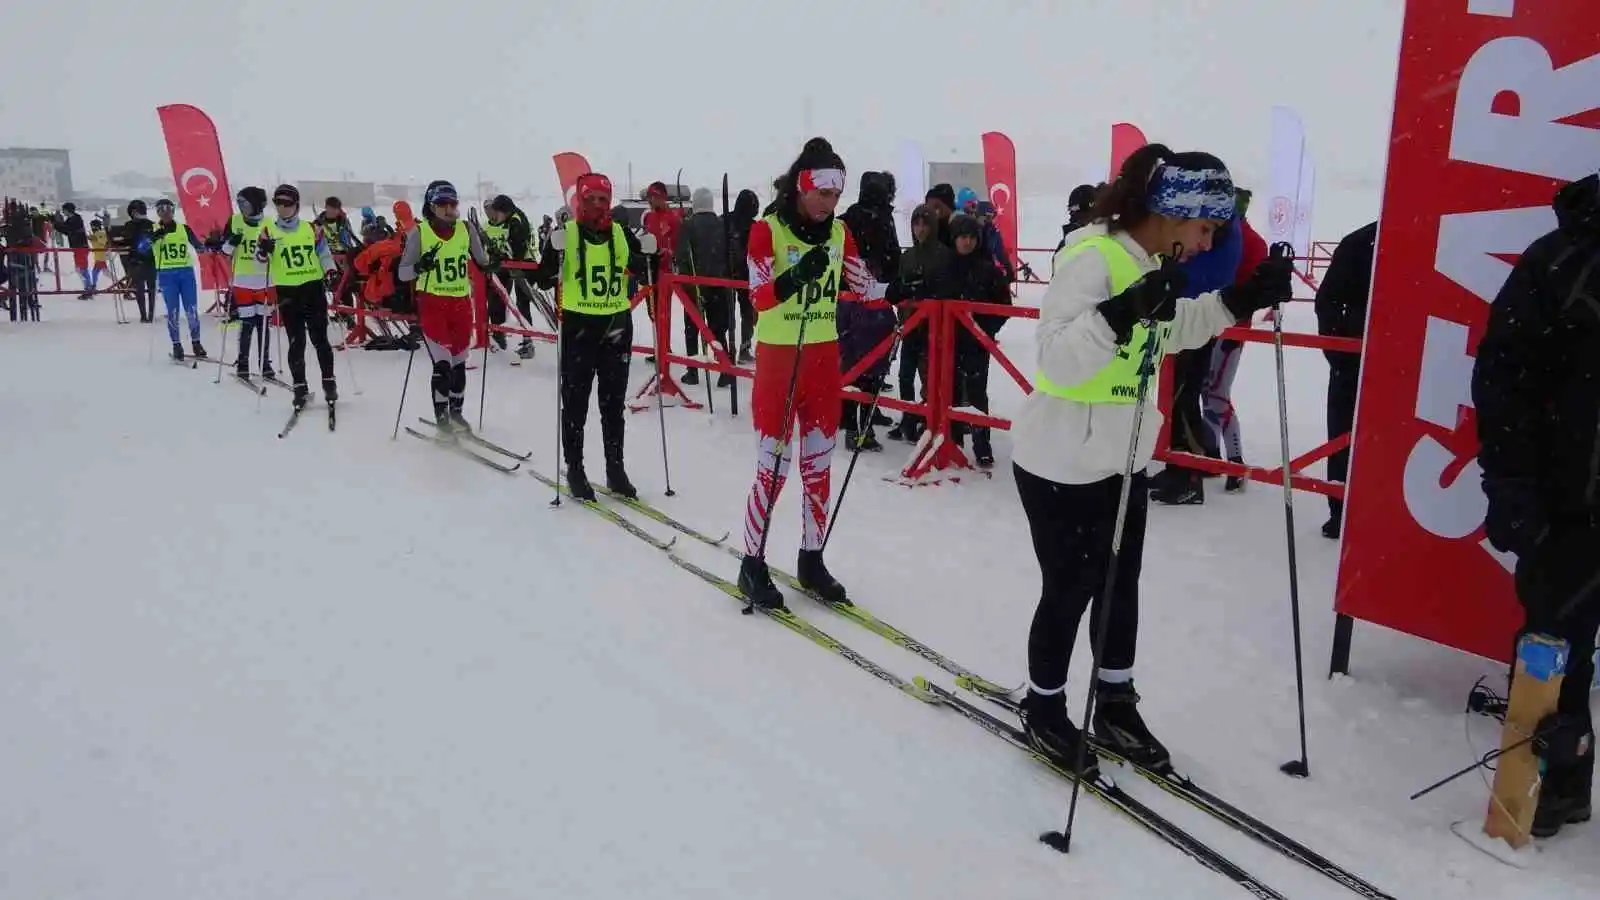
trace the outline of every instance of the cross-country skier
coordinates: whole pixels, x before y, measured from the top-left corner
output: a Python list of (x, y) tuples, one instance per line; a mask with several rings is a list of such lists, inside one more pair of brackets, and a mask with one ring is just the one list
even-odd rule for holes
[[(1206, 153), (1177, 153), (1153, 143), (1129, 155), (1116, 181), (1097, 198), (1089, 224), (1070, 233), (1042, 302), (1037, 334), (1036, 390), (1027, 398), (1014, 426), (1014, 475), (1041, 571), (1042, 587), (1028, 641), (1029, 690), (1022, 704), (1024, 726), (1033, 744), (1071, 765), (1076, 763), (1082, 735), (1068, 717), (1065, 694), (1069, 658), (1084, 611), (1093, 604), (1093, 623), (1108, 615), (1106, 638), (1097, 663), (1095, 733), (1128, 758), (1153, 767), (1168, 765), (1168, 753), (1139, 716), (1133, 680), (1140, 577), (1148, 501), (1145, 473), (1161, 423), (1155, 402), (1160, 355), (1202, 345), (1240, 319), (1291, 296), (1289, 260), (1265, 261), (1246, 282), (1186, 300), (1179, 261), (1210, 248), (1213, 236), (1234, 218), (1233, 179), (1219, 159)], [(1120, 552), (1113, 562), (1111, 552), (1124, 470), (1134, 473)], [(1137, 445), (1128, 457), (1141, 379), (1148, 378)], [(1112, 562), (1117, 566), (1113, 596), (1102, 596)], [(1150, 350), (1155, 370), (1141, 373), (1142, 358)]]
[(236, 197), (237, 214), (232, 215), (217, 250), (232, 257), (231, 293), (235, 312), (240, 322), (239, 350), (235, 365), (237, 376), (249, 377), (253, 333), (259, 331), (263, 378), (276, 377), (269, 356), (269, 329), (267, 325), (272, 292), (268, 282), (268, 264), (257, 259), (258, 243), (262, 233), (267, 201), (266, 191), (257, 186), (248, 186), (239, 191)]
[(847, 226), (833, 215), (846, 184), (844, 163), (825, 139), (812, 138), (785, 174), (776, 211), (753, 225), (748, 248), (752, 302), (758, 313), (756, 328), (756, 377), (752, 392), (752, 417), (759, 436), (757, 474), (747, 501), (744, 525), (746, 550), (737, 585), (751, 603), (768, 608), (783, 607), (783, 597), (773, 583), (764, 554), (766, 530), (795, 446), (799, 446), (803, 529), (796, 574), (805, 587), (829, 603), (848, 603), (847, 592), (827, 569), (822, 557), (822, 541), (828, 515), (832, 456), (841, 416), (841, 370), (836, 318), (842, 290), (859, 294), (857, 302), (880, 303), (886, 287), (873, 279)]
[(167, 326), (174, 359), (184, 360), (184, 350), (179, 338), (178, 318), (180, 305), (188, 321), (191, 346), (195, 356), (202, 359), (207, 355), (200, 341), (200, 326), (197, 306), (198, 286), (194, 269), (194, 251), (205, 251), (205, 246), (187, 225), (174, 221), (174, 204), (165, 198), (156, 203), (157, 222), (151, 235), (151, 250), (153, 254), (159, 288), (167, 313)]
[(433, 366), (431, 382), (435, 422), (442, 435), (471, 431), (464, 414), (467, 357), (473, 341), (472, 262), (485, 271), (494, 269), (478, 231), (468, 222), (460, 221), (458, 193), (450, 181), (432, 181), (425, 192), (422, 220), (406, 235), (398, 270), (399, 280), (415, 284), (415, 299), (422, 331)]
[(1600, 627), (1600, 568), (1595, 551), (1600, 545), (1600, 175), (1589, 175), (1562, 188), (1553, 200), (1557, 228), (1532, 243), (1521, 256), (1496, 297), (1477, 354), (1472, 383), (1484, 492), (1488, 499), (1485, 533), (1496, 549), (1517, 554), (1514, 589), (1526, 616), (1521, 633), (1541, 633), (1568, 641), (1570, 651), (1554, 719), (1545, 737), (1547, 764), (1531, 830), (1535, 837), (1550, 837), (1566, 825), (1590, 820), (1596, 750), (1590, 697), (1596, 634)]
[(545, 289), (558, 288), (560, 313), (561, 440), (566, 460), (568, 489), (579, 499), (593, 500), (596, 496), (585, 472), (583, 449), (591, 387), (596, 385), (608, 489), (630, 498), (638, 495), (624, 468), (625, 401), (633, 338), (631, 299), (626, 291), (629, 275), (643, 280), (647, 275), (647, 264), (635, 234), (611, 216), (612, 184), (603, 174), (589, 173), (578, 177), (575, 187), (576, 217), (562, 224), (562, 252), (545, 252), (533, 280)]
[[(524, 212), (520, 210), (509, 196), (503, 194), (495, 196), (486, 206), (487, 223), (482, 230), (487, 243), (503, 259), (532, 262), (534, 248), (532, 228)], [(518, 310), (525, 322), (531, 325), (533, 318), (533, 293), (527, 277), (528, 269), (502, 269), (494, 275), (509, 296), (514, 293)], [(521, 359), (531, 359), (534, 355), (534, 345), (531, 338), (523, 337), (516, 351)], [(505, 320), (503, 305), (497, 324), (503, 324)], [(504, 346), (504, 333), (495, 333), (500, 344)], [(495, 295), (491, 293), (490, 300), (492, 321)]]
[(338, 270), (326, 243), (314, 225), (300, 218), (300, 195), (298, 189), (288, 184), (280, 184), (272, 194), (276, 217), (266, 222), (258, 240), (257, 260), (268, 264), (269, 281), (275, 293), (281, 320), (287, 336), (287, 358), (293, 384), (293, 404), (296, 409), (304, 409), (309, 395), (305, 371), (305, 346), (308, 338), (316, 351), (325, 399), (330, 406), (338, 399), (333, 354), (328, 337), (328, 287), (337, 282)]

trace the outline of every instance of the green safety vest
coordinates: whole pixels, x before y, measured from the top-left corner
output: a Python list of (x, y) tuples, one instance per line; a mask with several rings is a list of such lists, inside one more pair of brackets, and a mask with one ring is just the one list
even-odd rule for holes
[(192, 265), (188, 229), (186, 225), (178, 224), (175, 229), (151, 244), (157, 270), (185, 269)]
[[(796, 293), (772, 308), (759, 313), (755, 331), (755, 338), (763, 344), (793, 346), (800, 344), (802, 316), (809, 320), (803, 335), (805, 344), (832, 342), (838, 339), (836, 318), (838, 298), (842, 278), (845, 232), (843, 224), (835, 218), (829, 239), (830, 264), (821, 276), (800, 286)], [(773, 281), (801, 260), (814, 245), (801, 241), (775, 214), (764, 218), (771, 231), (773, 244)]]
[(467, 222), (457, 222), (451, 237), (447, 239), (439, 237), (434, 231), (430, 223), (424, 220), (418, 223), (420, 242), (419, 248), (422, 255), (426, 255), (433, 250), (437, 250), (435, 268), (423, 274), (418, 289), (432, 295), (446, 297), (468, 297), (471, 292), (471, 278), (468, 266), (471, 245)]
[[(1148, 341), (1158, 341), (1155, 356), (1160, 356), (1160, 345), (1165, 343), (1171, 331), (1171, 323), (1161, 323), (1155, 330), (1141, 323), (1136, 325), (1128, 342), (1118, 347), (1114, 358), (1085, 382), (1068, 386), (1055, 384), (1040, 370), (1035, 373), (1034, 387), (1048, 395), (1084, 404), (1133, 404), (1137, 400), (1140, 368)], [(1099, 252), (1107, 263), (1111, 296), (1119, 295), (1143, 275), (1132, 255), (1112, 236), (1104, 235), (1085, 240), (1062, 250), (1055, 259), (1056, 269), (1074, 256), (1089, 249)]]
[(240, 276), (259, 276), (267, 271), (266, 265), (256, 260), (261, 225), (250, 226), (242, 215), (236, 213), (230, 218), (229, 231), (240, 236), (239, 241), (234, 250), (232, 272), (236, 279)]
[(269, 274), (273, 286), (291, 287), (322, 279), (322, 267), (316, 251), (316, 232), (311, 224), (302, 219), (293, 232), (285, 231), (273, 220), (268, 221), (263, 231), (276, 242), (269, 266)]
[(509, 227), (507, 223), (497, 224), (486, 221), (479, 228), (486, 244), (495, 248), (499, 255), (505, 258), (510, 258), (509, 235)]
[(591, 244), (581, 235), (577, 221), (569, 221), (565, 227), (565, 248), (562, 253), (562, 276), (560, 294), (561, 309), (589, 315), (610, 315), (628, 312), (632, 307), (627, 291), (627, 267), (629, 260), (629, 248), (620, 223), (612, 222), (610, 240), (604, 245)]

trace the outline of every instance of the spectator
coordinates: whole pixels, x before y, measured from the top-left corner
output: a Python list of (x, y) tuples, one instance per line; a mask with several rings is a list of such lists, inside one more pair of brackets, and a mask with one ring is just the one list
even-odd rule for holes
[[(1212, 353), (1208, 375), (1202, 389), (1202, 404), (1203, 416), (1229, 461), (1243, 464), (1241, 431), (1231, 398), (1231, 389), (1241, 356), (1243, 345), (1242, 341), (1218, 339)], [(1236, 188), (1236, 202), (1243, 241), (1241, 261), (1233, 284), (1243, 285), (1268, 255), (1268, 248), (1264, 240), (1251, 226), (1245, 216), (1252, 193), (1246, 189)], [(1242, 491), (1248, 482), (1244, 477), (1229, 475), (1225, 482), (1225, 491), (1231, 493)], [(1248, 320), (1242, 320), (1239, 324), (1248, 325)]]
[(1056, 249), (1058, 254), (1064, 247), (1071, 232), (1090, 223), (1089, 214), (1100, 191), (1106, 187), (1102, 182), (1099, 186), (1083, 184), (1073, 189), (1069, 196), (1067, 211), (1069, 220), (1062, 226), (1062, 238)]
[[(1570, 652), (1551, 730), (1541, 721), (1548, 753), (1530, 834), (1543, 838), (1591, 817), (1595, 750), (1590, 695), (1596, 634), (1600, 624), (1600, 466), (1600, 175), (1591, 175), (1563, 187), (1554, 198), (1557, 228), (1532, 243), (1523, 253), (1495, 298), (1477, 353), (1472, 382), (1484, 492), (1489, 500), (1485, 526), (1488, 540), (1500, 551), (1516, 554), (1515, 591), (1526, 616), (1520, 634), (1544, 634), (1567, 641)], [(1370, 246), (1360, 232), (1346, 239), (1354, 259)]]
[[(861, 176), (858, 199), (841, 217), (855, 239), (862, 260), (875, 281), (891, 285), (898, 279), (901, 249), (893, 215), (893, 179), (882, 172), (866, 172)], [(839, 307), (837, 317), (840, 342), (841, 370), (847, 372), (854, 368), (870, 351), (894, 332), (897, 314), (891, 308), (877, 309), (847, 302)], [(847, 447), (880, 452), (882, 448), (876, 437), (868, 405), (847, 402), (842, 405), (842, 427), (845, 431)], [(875, 361), (853, 384), (856, 389), (874, 395), (883, 389), (891, 359), (886, 355)]]
[(997, 211), (993, 203), (986, 200), (977, 201), (975, 214), (981, 226), (980, 246), (1002, 274), (1007, 284), (1016, 280), (1016, 273), (1011, 249), (1006, 247), (1003, 237), (994, 221)]
[[(491, 257), (532, 264), (534, 257), (533, 230), (528, 218), (508, 195), (498, 194), (486, 206), (487, 223), (481, 229)], [(515, 296), (516, 305), (526, 327), (531, 326), (532, 320), (533, 291), (528, 279), (529, 269), (502, 267), (492, 274), (508, 296)], [(496, 291), (488, 291), (490, 323), (503, 325), (506, 320), (505, 302)], [(533, 359), (534, 347), (531, 338), (524, 336), (517, 349), (519, 359)], [(504, 349), (505, 337), (503, 332), (495, 332), (496, 343)]]
[[(727, 233), (730, 241), (729, 252), (729, 278), (748, 282), (750, 273), (748, 263), (748, 245), (751, 229), (760, 208), (759, 198), (754, 191), (746, 189), (740, 191), (732, 210), (728, 212)], [(754, 364), (752, 344), (756, 317), (748, 289), (736, 289), (739, 317), (738, 362), (742, 365)], [(730, 324), (730, 347), (732, 343), (731, 322)]]
[(937, 235), (939, 240), (947, 247), (953, 247), (949, 227), (949, 223), (955, 213), (956, 195), (953, 187), (947, 183), (939, 183), (932, 188), (925, 194), (925, 203), (931, 205), (938, 214), (939, 220)]
[[(1008, 284), (983, 248), (983, 229), (980, 220), (973, 216), (958, 216), (951, 225), (956, 252), (951, 264), (948, 299), (1008, 305), (1012, 302)], [(965, 327), (956, 326), (954, 406), (972, 407), (984, 412), (989, 410), (987, 390), (990, 355)], [(954, 430), (958, 444), (964, 444), (965, 432), (973, 433), (973, 453), (978, 466), (984, 469), (992, 468), (994, 461), (989, 427), (957, 423)], [(992, 339), (1005, 323), (1005, 315), (974, 315), (975, 323)]]
[[(1210, 371), (1212, 353), (1216, 342), (1214, 338), (1200, 347), (1174, 354), (1174, 389), (1171, 415), (1170, 450), (1204, 456), (1220, 457), (1212, 431), (1205, 421), (1202, 410), (1202, 392)], [(1241, 220), (1236, 211), (1227, 227), (1218, 231), (1211, 248), (1197, 254), (1181, 264), (1187, 283), (1184, 297), (1197, 297), (1232, 285), (1242, 257), (1243, 243)], [(1161, 472), (1149, 479), (1152, 500), (1167, 505), (1198, 505), (1204, 503), (1203, 475), (1200, 471), (1169, 463)]]
[(62, 205), (61, 211), (55, 218), (54, 222), (56, 233), (65, 238), (72, 251), (74, 266), (82, 282), (84, 291), (79, 295), (80, 299), (88, 299), (91, 295), (89, 264), (88, 238), (82, 217), (76, 210), (75, 204), (69, 202)]
[(140, 315), (140, 323), (153, 323), (155, 306), (156, 277), (153, 254), (151, 250), (153, 225), (149, 218), (145, 201), (135, 199), (126, 206), (128, 221), (120, 228), (120, 235), (113, 235), (112, 246), (124, 251), (123, 263)]
[[(655, 236), (657, 245), (657, 254), (646, 256), (650, 276), (653, 281), (659, 281), (660, 273), (661, 254), (671, 254), (677, 245), (677, 236), (682, 223), (682, 210), (670, 207), (668, 190), (663, 182), (657, 181), (648, 186), (646, 193), (649, 208), (644, 214), (642, 224), (644, 231)], [(652, 322), (657, 314), (655, 297), (653, 293), (647, 303), (647, 310)], [(671, 310), (670, 305), (666, 311), (670, 321)]]
[[(1364, 335), (1378, 224), (1374, 222), (1351, 233), (1340, 241), (1317, 292), (1315, 303), (1319, 335), (1360, 338)], [(1326, 420), (1329, 439), (1349, 433), (1353, 425), (1360, 366), (1360, 355), (1333, 351), (1323, 351), (1330, 367), (1326, 401)], [(1337, 540), (1341, 535), (1343, 506), (1342, 501), (1329, 497), (1329, 518), (1322, 527), (1323, 537)], [(1327, 472), (1330, 481), (1344, 482), (1348, 476), (1349, 450), (1345, 448), (1329, 457)]]
[[(674, 270), (683, 275), (718, 278), (726, 278), (728, 251), (723, 223), (715, 211), (714, 197), (709, 189), (702, 187), (694, 190), (691, 197), (691, 215), (682, 223), (673, 252)], [(684, 285), (685, 296), (701, 313), (712, 334), (721, 336), (728, 334), (729, 299), (727, 287)], [(687, 314), (684, 318), (684, 334), (688, 356), (698, 355), (701, 334)], [(689, 368), (681, 381), (686, 384), (698, 384), (699, 378), (698, 369)], [(728, 387), (732, 382), (732, 376), (724, 373), (719, 376), (718, 387)]]
[[(892, 287), (892, 300), (925, 300), (946, 297), (950, 294), (953, 251), (939, 239), (940, 211), (933, 202), (917, 206), (911, 217), (913, 246), (902, 254), (899, 267), (899, 277)], [(925, 399), (928, 345), (926, 327), (919, 326), (903, 333), (898, 376), (898, 395), (901, 400), (914, 403)], [(888, 435), (891, 440), (917, 441), (923, 427), (922, 416), (906, 412)], [(899, 303), (898, 308), (902, 323), (915, 311), (915, 303)], [(922, 394), (917, 393), (917, 380), (920, 376), (923, 386)]]

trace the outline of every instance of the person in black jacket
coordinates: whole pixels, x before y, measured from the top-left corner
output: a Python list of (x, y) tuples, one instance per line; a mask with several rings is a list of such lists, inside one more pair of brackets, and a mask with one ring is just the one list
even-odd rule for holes
[[(728, 219), (729, 256), (728, 277), (735, 280), (749, 281), (748, 246), (751, 230), (760, 208), (759, 198), (753, 190), (740, 190), (733, 208), (726, 215)], [(738, 362), (742, 365), (754, 364), (753, 339), (756, 316), (748, 289), (735, 289), (735, 294), (739, 312)], [(729, 346), (732, 346), (732, 325), (730, 320)]]
[(1595, 750), (1590, 701), (1596, 633), (1600, 628), (1600, 450), (1600, 175), (1592, 175), (1564, 187), (1554, 200), (1558, 228), (1531, 244), (1517, 262), (1491, 307), (1488, 325), (1478, 346), (1472, 382), (1484, 493), (1488, 499), (1485, 533), (1495, 548), (1518, 555), (1514, 587), (1526, 615), (1522, 633), (1546, 634), (1569, 642), (1570, 652), (1552, 731), (1547, 734), (1546, 770), (1532, 829), (1533, 836), (1548, 837), (1565, 825), (1590, 819)]
[[(686, 218), (679, 229), (673, 254), (674, 269), (681, 276), (727, 278), (728, 249), (723, 221), (714, 211), (714, 197), (709, 189), (702, 187), (694, 190), (691, 196), (691, 215)], [(727, 287), (684, 285), (686, 295), (702, 314), (710, 331), (726, 342), (730, 301)], [(684, 331), (687, 355), (698, 355), (701, 334), (693, 322), (684, 315)], [(689, 367), (682, 378), (683, 384), (698, 384), (700, 370)], [(719, 376), (718, 387), (727, 387), (732, 381), (732, 376), (725, 373)]]
[(1073, 189), (1069, 196), (1067, 210), (1069, 219), (1062, 226), (1062, 237), (1056, 249), (1057, 254), (1064, 248), (1068, 237), (1073, 231), (1090, 223), (1090, 213), (1101, 190), (1105, 189), (1105, 183), (1098, 185), (1082, 184)]
[(73, 250), (74, 265), (83, 283), (84, 291), (79, 295), (79, 299), (88, 299), (91, 295), (90, 288), (88, 239), (83, 220), (73, 203), (68, 202), (62, 205), (60, 213), (54, 217), (55, 232), (66, 239), (68, 247)]
[[(1378, 224), (1374, 222), (1347, 235), (1338, 245), (1318, 290), (1315, 303), (1319, 335), (1360, 338), (1364, 335)], [(1349, 433), (1353, 425), (1360, 367), (1360, 355), (1342, 352), (1323, 351), (1330, 368), (1326, 402), (1327, 435), (1329, 439)], [(1329, 498), (1330, 516), (1321, 529), (1324, 537), (1336, 539), (1341, 535), (1343, 504), (1339, 499)], [(1343, 482), (1347, 479), (1350, 452), (1346, 449), (1333, 454), (1328, 461), (1328, 479)]]
[[(901, 255), (899, 275), (894, 287), (897, 300), (920, 300), (948, 298), (953, 290), (950, 276), (954, 252), (939, 237), (941, 211), (932, 202), (917, 205), (911, 216), (912, 246)], [(928, 332), (925, 326), (918, 326), (902, 335), (897, 396), (906, 402), (920, 402), (916, 383), (921, 379), (924, 399), (927, 381)], [(915, 442), (919, 437), (924, 426), (922, 416), (907, 412), (887, 435), (891, 440)], [(916, 309), (915, 303), (903, 303), (897, 307), (902, 324)]]
[[(950, 289), (944, 298), (976, 302), (1010, 305), (1012, 300), (1008, 281), (983, 246), (982, 224), (976, 217), (963, 215), (953, 218), (950, 228), (955, 250), (950, 269)], [(955, 353), (954, 406), (972, 407), (984, 412), (989, 410), (987, 387), (990, 359), (988, 353), (969, 330), (958, 324)], [(964, 435), (969, 432), (973, 435), (973, 453), (979, 468), (990, 469), (994, 461), (989, 427), (956, 423), (953, 430), (958, 443), (964, 444)], [(991, 339), (996, 337), (1007, 316), (974, 314), (974, 322)]]
[[(527, 217), (508, 195), (501, 194), (494, 197), (486, 206), (487, 225), (482, 228), (491, 255), (506, 260), (533, 262), (533, 230)], [(526, 323), (532, 324), (533, 292), (527, 276), (529, 270), (500, 268), (493, 274), (508, 296), (514, 296), (518, 312)], [(492, 324), (505, 324), (504, 304), (491, 290), (488, 307)], [(524, 337), (517, 350), (518, 358), (529, 359), (535, 355), (531, 338)], [(504, 333), (496, 333), (497, 343), (504, 347)], [(499, 318), (495, 318), (495, 305), (499, 306)], [(552, 320), (548, 325), (556, 327)]]
[[(886, 173), (866, 172), (861, 176), (858, 199), (841, 217), (855, 239), (860, 257), (876, 281), (893, 284), (898, 278), (901, 249), (893, 215), (893, 178)], [(897, 319), (894, 309), (871, 309), (858, 304), (842, 304), (837, 315), (842, 371), (849, 371), (878, 344), (893, 334)], [(845, 432), (847, 447), (853, 448), (859, 443), (863, 450), (881, 451), (882, 447), (875, 435), (868, 404), (843, 403), (841, 426)], [(868, 395), (880, 391), (889, 370), (891, 359), (886, 355), (873, 363), (852, 385)]]
[(123, 263), (140, 315), (140, 323), (153, 323), (156, 288), (156, 273), (151, 245), (154, 226), (148, 217), (147, 207), (144, 201), (135, 199), (126, 206), (128, 221), (120, 228), (120, 236), (113, 236), (114, 246), (124, 251)]

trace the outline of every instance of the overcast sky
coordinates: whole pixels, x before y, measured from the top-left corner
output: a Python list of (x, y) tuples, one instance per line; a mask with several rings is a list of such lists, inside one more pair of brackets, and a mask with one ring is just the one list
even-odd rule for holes
[(233, 184), (304, 178), (418, 181), (442, 176), (468, 186), (481, 174), (508, 189), (555, 193), (551, 153), (572, 148), (622, 184), (631, 161), (638, 184), (686, 169), (685, 182), (710, 184), (730, 170), (735, 185), (763, 183), (786, 166), (809, 131), (830, 137), (853, 171), (893, 167), (900, 139), (920, 140), (929, 159), (980, 160), (979, 133), (1005, 130), (1017, 144), (1023, 195), (1073, 181), (1106, 163), (1110, 123), (1127, 119), (1177, 149), (1207, 149), (1225, 158), (1242, 181), (1265, 179), (1270, 105), (1288, 104), (1302, 113), (1323, 191), (1376, 184), (1382, 172), (1403, 0), (811, 0), (803, 5), (770, 0), (293, 0), (135, 4), (85, 0), (45, 0), (8, 9), (0, 88), (0, 146), (64, 147), (72, 152), (75, 182), (89, 186), (118, 171), (168, 172), (155, 106), (179, 101), (199, 106), (215, 119)]

